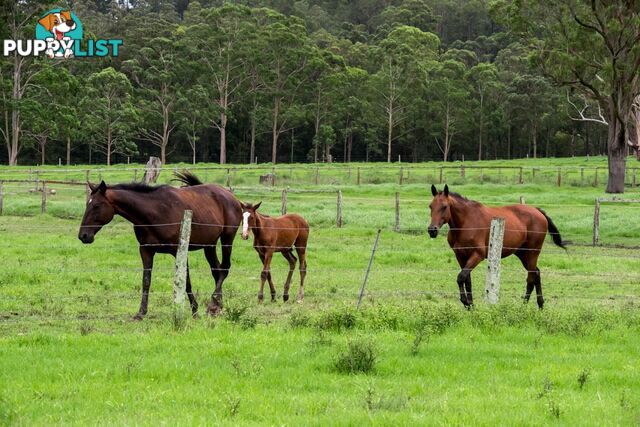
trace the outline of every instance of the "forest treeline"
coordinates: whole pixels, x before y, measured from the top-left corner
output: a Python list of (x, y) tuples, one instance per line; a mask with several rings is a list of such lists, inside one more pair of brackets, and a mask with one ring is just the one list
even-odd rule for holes
[(0, 39), (32, 39), (39, 16), (52, 7), (70, 7), (83, 23), (86, 38), (124, 39), (118, 58), (66, 59), (0, 57), (0, 130), (7, 149), (0, 154), (4, 163), (108, 163), (145, 160), (151, 154), (167, 161), (263, 162), (396, 161), (483, 159), (601, 154), (607, 152), (607, 127), (598, 123), (573, 120), (568, 89), (552, 84), (530, 60), (530, 49), (493, 19), (487, 0), (250, 0), (230, 2), (199, 0), (79, 0), (60, 2), (30, 0), (6, 3), (1, 10), (8, 24), (0, 30)]

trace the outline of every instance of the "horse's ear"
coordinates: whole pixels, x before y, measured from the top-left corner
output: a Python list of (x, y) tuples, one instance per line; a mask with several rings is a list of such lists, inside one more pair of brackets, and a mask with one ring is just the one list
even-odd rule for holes
[(444, 190), (444, 194), (447, 198), (449, 195), (449, 189), (447, 184), (445, 184)]
[(435, 186), (435, 185), (432, 184), (431, 189), (432, 195), (435, 196), (439, 193), (438, 192)]
[(95, 193), (96, 189), (97, 191), (98, 186), (90, 183), (91, 182), (87, 182), (87, 184), (89, 187), (91, 191), (91, 193)]
[(261, 201), (259, 202), (255, 205), (253, 206), (253, 210), (256, 211), (257, 211), (260, 206), (262, 202)]
[(107, 190), (107, 186), (105, 182), (103, 181), (101, 181), (101, 182), (97, 188), (97, 191), (103, 193)]

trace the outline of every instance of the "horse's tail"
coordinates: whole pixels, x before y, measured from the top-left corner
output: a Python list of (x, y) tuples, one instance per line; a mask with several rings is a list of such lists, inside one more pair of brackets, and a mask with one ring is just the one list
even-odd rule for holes
[(550, 217), (546, 214), (544, 210), (537, 208), (544, 216), (548, 223), (548, 231), (552, 238), (554, 243), (558, 246), (566, 250), (567, 249), (566, 244), (567, 246), (570, 242), (563, 240), (558, 229)]
[(181, 182), (187, 186), (203, 185), (203, 182), (191, 172), (187, 170), (183, 170), (174, 172), (175, 177), (176, 177), (175, 181)]

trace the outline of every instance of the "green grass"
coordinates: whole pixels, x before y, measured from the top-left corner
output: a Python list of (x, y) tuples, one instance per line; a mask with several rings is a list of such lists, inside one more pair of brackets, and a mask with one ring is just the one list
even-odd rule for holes
[[(46, 215), (39, 215), (41, 195), (5, 186), (4, 216), (0, 217), (1, 253), (0, 288), (0, 425), (90, 424), (216, 424), (321, 425), (500, 424), (631, 425), (640, 423), (640, 345), (640, 301), (637, 290), (640, 273), (637, 249), (591, 246), (594, 198), (603, 196), (601, 187), (542, 184), (449, 182), (453, 190), (488, 204), (517, 203), (522, 194), (528, 204), (544, 207), (566, 238), (577, 243), (566, 252), (547, 242), (540, 259), (546, 310), (521, 304), (526, 275), (516, 258), (503, 259), (500, 305), (491, 308), (482, 301), (486, 264), (481, 264), (473, 274), (476, 308), (464, 311), (456, 293), (457, 263), (444, 238), (430, 239), (426, 236), (430, 190), (426, 182), (328, 186), (300, 183), (292, 188), (333, 190), (325, 193), (290, 192), (288, 211), (302, 213), (311, 223), (305, 303), (256, 303), (261, 264), (250, 243), (236, 239), (231, 273), (224, 287), (226, 310), (222, 317), (188, 320), (185, 329), (175, 330), (172, 320), (173, 258), (156, 256), (148, 317), (142, 323), (129, 320), (139, 306), (141, 270), (137, 246), (130, 224), (118, 219), (99, 232), (93, 245), (82, 245), (76, 237), (85, 202), (82, 188), (51, 185), (57, 192), (49, 197)], [(640, 205), (602, 205), (601, 242), (612, 245), (640, 246)], [(279, 213), (281, 184), (273, 190), (258, 186), (239, 169), (237, 179), (246, 179), (246, 187), (236, 189), (239, 198), (249, 201), (263, 200), (264, 213)], [(373, 363), (368, 373), (347, 374), (337, 368), (338, 356), (347, 352), (351, 342), (372, 350)], [(193, 287), (203, 308), (214, 287), (202, 252), (190, 253)], [(361, 311), (355, 312), (355, 305), (377, 228), (383, 231)], [(288, 263), (276, 255), (272, 268), (279, 298)], [(344, 228), (335, 228), (335, 190), (340, 187), (344, 196)], [(395, 191), (401, 194), (401, 233), (393, 232)], [(637, 189), (629, 188), (625, 198), (640, 198)], [(338, 176), (338, 168), (324, 168), (327, 176)], [(295, 274), (291, 292), (295, 295), (299, 283)], [(553, 161), (535, 163), (543, 167), (559, 165)], [(14, 172), (0, 168), (0, 178)]]

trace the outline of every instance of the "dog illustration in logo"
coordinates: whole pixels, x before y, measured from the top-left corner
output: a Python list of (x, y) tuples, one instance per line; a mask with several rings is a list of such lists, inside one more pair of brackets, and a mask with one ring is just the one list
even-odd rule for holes
[[(59, 42), (71, 40), (71, 38), (65, 35), (76, 28), (76, 24), (73, 19), (70, 11), (58, 11), (60, 12), (50, 13), (46, 15), (38, 21), (46, 30), (52, 33), (54, 39)], [(55, 56), (62, 56), (62, 52), (54, 52), (53, 49), (49, 49), (45, 52), (51, 59)], [(73, 55), (73, 51), (70, 49), (65, 49), (64, 53), (64, 57), (67, 58)]]

